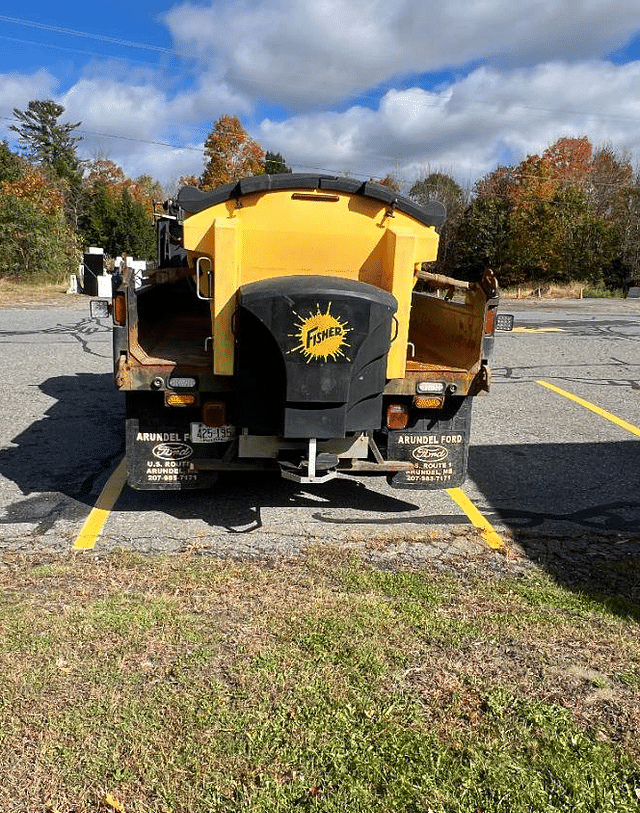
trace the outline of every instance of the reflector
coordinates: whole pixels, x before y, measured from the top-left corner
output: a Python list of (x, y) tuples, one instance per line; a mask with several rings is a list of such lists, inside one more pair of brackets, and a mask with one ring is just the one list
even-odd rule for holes
[(224, 402), (208, 402), (204, 404), (202, 412), (202, 420), (205, 425), (212, 428), (224, 426), (226, 423), (226, 406)]
[(495, 317), (496, 313), (495, 308), (490, 308), (487, 312), (485, 322), (485, 326), (484, 330), (485, 334), (493, 334), (495, 327)]
[(113, 300), (113, 317), (114, 323), (120, 326), (124, 326), (126, 323), (126, 301), (124, 293), (117, 293)]

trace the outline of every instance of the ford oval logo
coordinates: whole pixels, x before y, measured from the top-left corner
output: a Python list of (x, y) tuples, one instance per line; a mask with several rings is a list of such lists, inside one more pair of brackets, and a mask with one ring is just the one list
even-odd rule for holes
[(421, 462), (425, 462), (442, 461), (448, 457), (448, 450), (442, 446), (436, 445), (420, 446), (412, 450), (412, 456), (417, 460)]
[(185, 443), (177, 442), (166, 442), (156, 445), (153, 449), (153, 455), (158, 458), (164, 460), (183, 460), (189, 458), (193, 453), (192, 447)]

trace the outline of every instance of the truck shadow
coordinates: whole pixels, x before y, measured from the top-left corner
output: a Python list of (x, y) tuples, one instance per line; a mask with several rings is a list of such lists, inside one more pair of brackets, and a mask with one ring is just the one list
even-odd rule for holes
[[(39, 386), (41, 392), (54, 400), (43, 415), (11, 440), (12, 446), (0, 450), (0, 474), (18, 485), (25, 498), (5, 507), (0, 516), (0, 524), (36, 523), (35, 534), (47, 532), (61, 519), (81, 519), (94, 504), (99, 488), (124, 453), (124, 398), (114, 388), (111, 374), (82, 373), (77, 375), (49, 378)], [(310, 493), (300, 486), (280, 479), (278, 475), (255, 474), (239, 478), (223, 477), (217, 487), (209, 491), (153, 492), (136, 492), (126, 486), (118, 503), (118, 511), (160, 511), (180, 519), (199, 519), (212, 526), (221, 526), (231, 533), (248, 533), (261, 527), (261, 507), (348, 507), (357, 505), (359, 510), (394, 513), (414, 511), (417, 507), (399, 492), (397, 498), (377, 494), (359, 483), (341, 480)]]
[[(632, 441), (562, 444), (477, 446), (470, 448), (469, 475), (487, 502), (479, 506), (490, 522), (507, 528), (510, 535), (528, 558), (543, 568), (562, 583), (575, 589), (622, 597), (640, 605), (640, 443)], [(634, 612), (640, 620), (640, 606)]]
[[(496, 526), (506, 528), (526, 557), (572, 588), (618, 595), (640, 604), (640, 458), (638, 441), (564, 444), (472, 446), (468, 474), (484, 499), (477, 506)], [(40, 385), (41, 392), (53, 400), (43, 415), (11, 440), (11, 445), (0, 450), (0, 474), (17, 484), (24, 497), (0, 509), (0, 526), (23, 523), (37, 526), (30, 532), (37, 536), (53, 528), (59, 520), (81, 520), (87, 516), (106, 477), (124, 453), (124, 406), (122, 397), (113, 387), (111, 374), (84, 374), (50, 378)], [(334, 481), (316, 489), (297, 485), (271, 475), (253, 475), (224, 479), (210, 492), (136, 492), (126, 487), (118, 502), (117, 511), (134, 513), (156, 511), (181, 519), (199, 520), (233, 534), (249, 534), (262, 526), (262, 508), (315, 508), (313, 519), (328, 525), (378, 528), (389, 525), (411, 527), (469, 523), (454, 507), (448, 516), (429, 511), (429, 492), (398, 491), (387, 495), (368, 487), (367, 479)], [(347, 509), (339, 516), (335, 509)]]
[(112, 374), (81, 373), (76, 375), (49, 378), (38, 387), (52, 402), (41, 416), (11, 440), (12, 445), (0, 450), (0, 475), (17, 484), (25, 498), (5, 507), (0, 516), (0, 524), (37, 523), (35, 533), (43, 533), (53, 527), (59, 519), (77, 519), (85, 515), (93, 502), (92, 494), (100, 477), (112, 469), (116, 461), (124, 452), (123, 432), (124, 418), (123, 396), (114, 389)]
[[(413, 512), (418, 508), (416, 504), (398, 497), (384, 495), (370, 489), (364, 484), (355, 480), (340, 479), (318, 486), (307, 486), (284, 480), (275, 472), (265, 473), (229, 474), (221, 476), (216, 486), (206, 490), (174, 492), (140, 492), (126, 487), (118, 502), (118, 511), (161, 511), (176, 518), (188, 520), (200, 519), (212, 527), (220, 527), (230, 534), (249, 534), (263, 527), (262, 511), (269, 508), (316, 508), (322, 511), (341, 509), (356, 510), (360, 513), (385, 513), (392, 517)], [(292, 524), (290, 528), (292, 535), (305, 529)], [(339, 524), (350, 525), (349, 520), (335, 520)], [(443, 522), (442, 518), (434, 517), (432, 522)]]
[(0, 474), (17, 484), (25, 495), (34, 493), (59, 491), (87, 503), (95, 481), (105, 470), (109, 470), (124, 451), (124, 400), (114, 388), (111, 374), (80, 373), (76, 375), (50, 378), (38, 386), (41, 392), (53, 401), (44, 414), (11, 440), (12, 446), (0, 450)]

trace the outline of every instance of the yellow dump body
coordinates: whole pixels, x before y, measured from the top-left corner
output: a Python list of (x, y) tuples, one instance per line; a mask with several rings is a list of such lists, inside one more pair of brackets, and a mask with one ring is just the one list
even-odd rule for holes
[[(393, 191), (382, 187), (341, 178), (341, 184), (327, 182), (318, 189), (307, 186), (250, 190), (240, 197), (226, 198), (215, 191), (208, 195), (191, 190), (180, 202), (184, 209), (183, 242), (191, 266), (197, 266), (201, 294), (211, 298), (213, 342), (213, 370), (216, 375), (234, 375), (233, 317), (239, 286), (278, 277), (305, 275), (325, 275), (368, 283), (391, 293), (398, 302), (396, 333), (388, 355), (387, 378), (404, 378), (412, 292), (421, 265), (436, 259), (439, 238), (433, 226), (440, 214), (435, 208), (431, 224), (426, 212), (407, 202), (404, 211), (398, 206)], [(260, 179), (248, 179), (258, 186)]]

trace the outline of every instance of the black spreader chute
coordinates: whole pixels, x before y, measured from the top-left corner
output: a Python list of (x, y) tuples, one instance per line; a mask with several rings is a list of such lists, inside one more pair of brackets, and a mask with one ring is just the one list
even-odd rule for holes
[(253, 434), (275, 434), (290, 438), (340, 438), (351, 432), (379, 429), (381, 419), (382, 392), (386, 382), (386, 367), (396, 301), (388, 292), (362, 282), (327, 276), (294, 276), (268, 279), (240, 287), (236, 323), (236, 384), (238, 392), (239, 423)]

